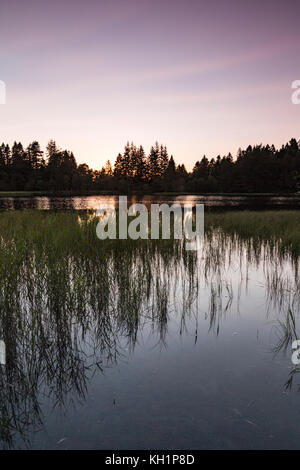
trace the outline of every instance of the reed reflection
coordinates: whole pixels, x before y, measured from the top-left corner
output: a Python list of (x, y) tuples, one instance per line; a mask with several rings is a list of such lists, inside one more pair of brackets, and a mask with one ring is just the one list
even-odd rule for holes
[(94, 213), (49, 213), (34, 211), (3, 213), (0, 222), (0, 335), (6, 346), (6, 364), (0, 369), (0, 437), (2, 447), (13, 448), (20, 436), (30, 447), (30, 434), (44, 425), (42, 406), (46, 399), (54, 408), (59, 406), (64, 409), (85, 399), (93, 375), (118, 362), (123, 355), (134, 352), (139, 333), (147, 328), (159, 344), (168, 346), (168, 325), (173, 317), (180, 319), (178, 334), (183, 335), (192, 328), (196, 344), (198, 339), (200, 318), (204, 318), (207, 325), (206, 331), (217, 336), (222, 333), (222, 322), (231, 315), (233, 302), (238, 309), (241, 292), (247, 290), (250, 269), (261, 269), (266, 296), (266, 320), (270, 310), (276, 308), (281, 316), (283, 337), (277, 347), (278, 351), (287, 346), (293, 336), (291, 318), (285, 316), (287, 309), (298, 304), (299, 281), (298, 272), (299, 247), (295, 241), (290, 242), (273, 230), (262, 232), (260, 224), (256, 224), (256, 232), (233, 220), (230, 225), (226, 215), (207, 214), (205, 238), (201, 252), (185, 251), (183, 242), (176, 240), (99, 240), (96, 236), (97, 219)]

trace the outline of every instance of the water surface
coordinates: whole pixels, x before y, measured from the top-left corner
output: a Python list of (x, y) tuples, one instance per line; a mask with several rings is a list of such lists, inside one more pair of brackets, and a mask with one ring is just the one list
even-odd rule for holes
[[(280, 239), (252, 239), (215, 226), (206, 231), (202, 248), (196, 252), (187, 252), (179, 241), (112, 242), (96, 247), (96, 242), (85, 244), (85, 237), (94, 237), (84, 216), (69, 215), (70, 235), (59, 233), (60, 223), (49, 225), (47, 234), (42, 224), (29, 233), (25, 212), (18, 222), (24, 233), (17, 231), (13, 242), (6, 229), (1, 227), (0, 310), (0, 334), (6, 345), (6, 366), (1, 366), (0, 427), (1, 448), (63, 449), (299, 449), (300, 423), (300, 375), (291, 362), (291, 341), (295, 338), (299, 311), (298, 254), (282, 247)], [(78, 233), (86, 226), (81, 240)]]
[[(294, 196), (266, 195), (244, 195), (240, 196), (222, 195), (181, 195), (177, 196), (159, 195), (137, 195), (128, 197), (129, 203), (138, 202), (142, 202), (148, 206), (152, 203), (164, 203), (171, 204), (176, 203), (181, 204), (185, 203), (196, 204), (204, 204), (208, 208), (251, 208), (255, 209), (276, 208), (300, 208), (300, 197)], [(108, 203), (118, 205), (118, 195), (113, 195), (109, 196), (102, 195), (98, 196), (53, 197), (0, 197), (0, 210), (38, 209), (43, 210), (96, 210), (100, 204), (104, 204)]]

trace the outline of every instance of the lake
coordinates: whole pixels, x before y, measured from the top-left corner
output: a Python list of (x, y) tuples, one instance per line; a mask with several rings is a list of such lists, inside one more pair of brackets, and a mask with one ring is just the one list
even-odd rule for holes
[[(227, 195), (180, 195), (176, 196), (164, 195), (135, 195), (133, 196), (128, 196), (128, 201), (135, 202), (141, 202), (147, 205), (154, 203), (164, 203), (171, 204), (176, 203), (181, 204), (185, 203), (196, 204), (204, 204), (208, 208), (252, 208), (256, 209), (273, 208), (300, 208), (300, 196), (262, 195), (241, 195), (237, 196)], [(0, 210), (38, 209), (41, 210), (82, 210), (97, 209), (100, 204), (108, 203), (118, 205), (118, 196), (114, 195), (101, 195), (99, 196), (50, 197), (45, 196), (29, 197), (0, 197)]]
[[(300, 369), (292, 363), (292, 342), (296, 339), (299, 320), (299, 296), (300, 212), (294, 210), (234, 211), (206, 214), (204, 239), (198, 251), (186, 251), (181, 240), (98, 240), (95, 233), (97, 220), (92, 213), (76, 212), (68, 209), (96, 209), (98, 197), (63, 199), (36, 198), (40, 209), (65, 209), (56, 211), (2, 211), (0, 219), (0, 338), (5, 344), (5, 365), (0, 365), (0, 444), (2, 448), (69, 449), (298, 449), (300, 430)], [(15, 200), (11, 209), (23, 201)]]

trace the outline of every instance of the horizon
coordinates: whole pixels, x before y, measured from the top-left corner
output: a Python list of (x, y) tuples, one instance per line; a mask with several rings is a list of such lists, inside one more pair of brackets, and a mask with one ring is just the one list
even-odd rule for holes
[(300, 34), (298, 24), (300, 6), (295, 0), (289, 1), (289, 8), (281, 2), (255, 1), (249, 6), (233, 0), (225, 4), (215, 0), (208, 4), (191, 0), (187, 3), (182, 1), (151, 2), (131, 0), (106, 4), (90, 0), (83, 4), (79, 1), (72, 2), (72, 8), (55, 0), (51, 5), (33, 0), (21, 5), (5, 0), (0, 5), (0, 15), (4, 19), (0, 35), (4, 44), (0, 80), (5, 82), (7, 90), (6, 104), (0, 106), (1, 140), (6, 142), (21, 141), (25, 146), (37, 139), (44, 149), (50, 139), (73, 152), (78, 163), (87, 163), (91, 168), (100, 169), (108, 159), (113, 164), (117, 155), (128, 141), (143, 145), (146, 152), (156, 140), (166, 146), (177, 163), (184, 164), (190, 172), (194, 163), (205, 155), (209, 159), (230, 153), (236, 158), (238, 149), (261, 144), (274, 144), (276, 149), (298, 134), (300, 107), (292, 104), (292, 83), (300, 78), (296, 58), (300, 51)]

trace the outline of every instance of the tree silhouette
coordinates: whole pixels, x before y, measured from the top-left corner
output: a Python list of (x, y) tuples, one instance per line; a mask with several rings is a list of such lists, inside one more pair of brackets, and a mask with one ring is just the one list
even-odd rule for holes
[(157, 142), (152, 146), (147, 157), (143, 146), (127, 142), (122, 153), (117, 154), (113, 167), (109, 159), (101, 170), (93, 170), (83, 163), (78, 165), (72, 152), (60, 149), (54, 140), (50, 140), (46, 147), (45, 158), (38, 142), (33, 140), (25, 150), (21, 142), (14, 142), (12, 148), (3, 142), (0, 146), (0, 191), (19, 190), (33, 190), (58, 192), (63, 191), (75, 192), (102, 191), (124, 192), (139, 191), (145, 192), (162, 191), (205, 193), (215, 192), (222, 193), (291, 193), (300, 191), (300, 143), (294, 138), (278, 150), (272, 145), (249, 145), (245, 150), (239, 149), (235, 160), (231, 154), (221, 157), (220, 155), (210, 160), (205, 156), (196, 162), (192, 171), (188, 172), (183, 164), (176, 166), (173, 156), (169, 157), (167, 147)]

